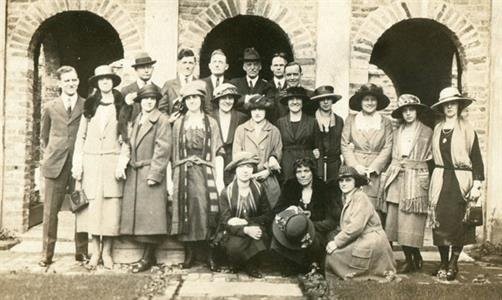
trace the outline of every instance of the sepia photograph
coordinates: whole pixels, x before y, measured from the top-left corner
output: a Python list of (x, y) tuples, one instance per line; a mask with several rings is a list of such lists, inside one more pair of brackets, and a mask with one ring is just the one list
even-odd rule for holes
[(180, 299), (502, 299), (502, 160), (498, 151), (502, 148), (502, 29), (502, 0), (0, 0), (0, 253), (0, 299)]

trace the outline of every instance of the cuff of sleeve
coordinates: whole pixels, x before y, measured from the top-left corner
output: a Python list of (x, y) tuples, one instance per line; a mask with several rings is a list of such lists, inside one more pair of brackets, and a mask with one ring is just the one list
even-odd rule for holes
[(155, 181), (158, 183), (159, 183), (163, 180), (164, 176), (164, 174), (157, 172), (152, 172), (148, 175), (147, 179)]

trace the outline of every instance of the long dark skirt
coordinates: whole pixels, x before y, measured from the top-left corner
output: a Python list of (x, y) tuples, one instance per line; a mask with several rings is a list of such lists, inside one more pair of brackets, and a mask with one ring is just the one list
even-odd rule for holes
[(465, 225), (462, 221), (464, 217), (466, 209), (466, 203), (462, 196), (458, 181), (453, 170), (444, 169), (443, 184), (436, 209), (436, 218), (439, 223), (439, 227), (433, 229), (433, 241), (435, 246), (450, 246), (452, 245), (459, 246), (476, 243), (475, 231), (475, 227)]
[(224, 242), (223, 246), (229, 262), (234, 265), (243, 265), (250, 259), (259, 253), (266, 250), (270, 240), (268, 236), (265, 231), (261, 231), (263, 232), (261, 240), (255, 240), (247, 236), (243, 236), (229, 235), (227, 240)]

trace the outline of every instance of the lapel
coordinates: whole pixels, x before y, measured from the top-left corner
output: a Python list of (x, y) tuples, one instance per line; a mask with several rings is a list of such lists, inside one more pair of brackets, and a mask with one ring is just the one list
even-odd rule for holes
[(342, 211), (340, 217), (341, 222), (344, 218), (344, 214), (346, 213), (346, 211), (350, 204), (353, 200), (353, 198), (357, 192), (358, 191), (354, 191), (350, 196), (348, 200), (344, 203)]
[(298, 129), (295, 133), (294, 138), (295, 136), (295, 141), (298, 137), (302, 136), (303, 132), (307, 129), (307, 115), (302, 112), (302, 116), (299, 124)]
[[(145, 122), (141, 127), (137, 133), (137, 137), (135, 140), (135, 147), (137, 148), (140, 144), (143, 139), (146, 135), (153, 127), (153, 126), (157, 121), (160, 116), (160, 111), (156, 110), (154, 111), (153, 111), (149, 117), (149, 122)], [(139, 125), (139, 122), (140, 118), (137, 118), (138, 123)]]
[[(75, 106), (72, 111), (71, 115), (67, 123), (68, 123), (68, 125), (72, 123), (72, 122), (80, 117), (83, 111), (83, 107), (84, 99), (79, 96), (78, 97)], [(64, 106), (63, 107), (64, 109)]]
[(238, 125), (239, 119), (238, 111), (232, 110), (229, 128), (228, 132), (227, 143), (232, 143), (233, 141), (235, 131)]
[(63, 119), (68, 121), (69, 120), (68, 116), (64, 103), (62, 96), (58, 97), (55, 104), (55, 110), (60, 114)]
[(257, 146), (259, 146), (263, 141), (267, 139), (269, 135), (272, 128), (270, 123), (266, 120), (264, 121), (266, 122), (262, 128), (262, 132), (261, 133), (257, 138), (254, 132), (256, 130), (255, 126), (251, 123), (251, 119), (246, 126), (245, 129), (251, 132), (253, 134), (246, 134), (247, 137)]

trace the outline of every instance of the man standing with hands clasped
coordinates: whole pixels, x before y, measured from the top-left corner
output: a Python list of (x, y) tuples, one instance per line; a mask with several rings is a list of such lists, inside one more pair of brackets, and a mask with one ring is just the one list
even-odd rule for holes
[[(77, 91), (79, 80), (76, 70), (70, 66), (62, 66), (57, 71), (61, 96), (48, 103), (44, 109), (42, 120), (41, 136), (44, 149), (44, 157), (42, 165), (42, 172), (45, 179), (44, 211), (43, 222), (43, 244), (42, 259), (38, 262), (41, 267), (48, 267), (52, 262), (57, 235), (58, 215), (66, 194), (72, 192), (75, 184), (71, 176), (73, 149), (83, 110), (84, 99), (78, 96)], [(75, 257), (76, 261), (87, 261), (87, 249), (88, 237), (87, 233), (75, 233), (75, 240), (76, 250)]]

